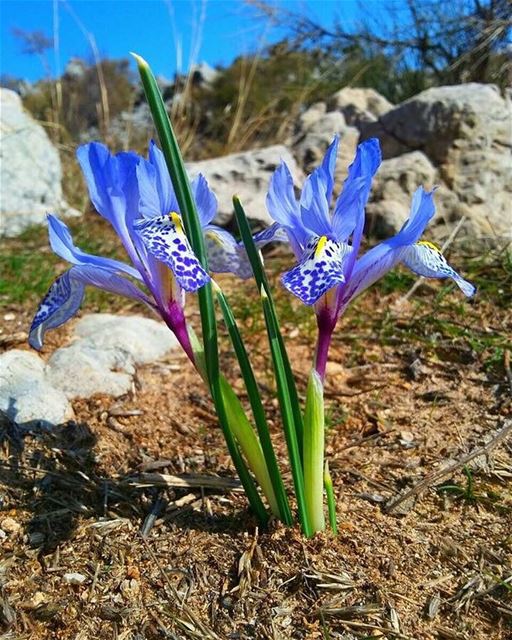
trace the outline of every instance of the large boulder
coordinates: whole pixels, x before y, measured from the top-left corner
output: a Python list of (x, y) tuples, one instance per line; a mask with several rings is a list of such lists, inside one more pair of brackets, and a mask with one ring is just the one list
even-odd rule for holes
[(29, 226), (44, 222), (47, 213), (57, 211), (62, 215), (80, 215), (77, 211), (71, 209), (63, 199), (61, 185), (62, 172), (58, 152), (52, 144), (43, 128), (23, 109), (20, 97), (15, 92), (0, 88), (0, 131), (1, 135), (0, 158), (0, 187), (1, 191), (0, 210), (0, 236), (16, 236)]
[(359, 88), (345, 87), (334, 94), (328, 100), (327, 107), (329, 111), (333, 110), (341, 112), (344, 115), (347, 125), (357, 127), (364, 122), (374, 122), (380, 117), (392, 109), (394, 105), (372, 88)]
[[(366, 209), (369, 232), (380, 237), (388, 237), (398, 232), (409, 215), (412, 196), (418, 187), (423, 186), (426, 190), (430, 190), (440, 182), (437, 170), (427, 157), (421, 151), (413, 151), (394, 158), (383, 161), (374, 180), (371, 195), (371, 199)], [(457, 197), (444, 186), (438, 186), (435, 198), (438, 214), (434, 220), (438, 225), (452, 221), (453, 211), (457, 204)], [(447, 228), (442, 224), (443, 231)]]
[(420, 149), (437, 168), (440, 182), (455, 194), (452, 211), (447, 213), (448, 217), (467, 215), (466, 231), (477, 236), (499, 236), (510, 237), (512, 230), (512, 112), (510, 102), (503, 98), (495, 85), (471, 84), (431, 88), (408, 100), (382, 116), (377, 123), (371, 123), (362, 127), (362, 138), (376, 136), (380, 138), (384, 158), (391, 158)]
[(290, 142), (293, 147), (294, 154), (300, 166), (307, 174), (320, 164), (327, 148), (331, 143), (336, 134), (340, 135), (340, 146), (337, 160), (335, 178), (335, 196), (339, 193), (349, 165), (353, 160), (359, 137), (359, 132), (355, 127), (347, 126), (345, 118), (341, 112), (335, 111), (327, 112), (326, 103), (318, 102), (309, 107), (298, 119), (296, 128), (293, 138)]
[(272, 174), (282, 160), (286, 162), (298, 185), (301, 175), (295, 160), (286, 147), (278, 145), (268, 147), (187, 164), (187, 169), (191, 178), (201, 173), (207, 178), (210, 187), (216, 194), (219, 205), (215, 223), (225, 226), (229, 224), (233, 217), (233, 208), (232, 199), (234, 195), (239, 196), (249, 219), (260, 225), (267, 226), (273, 222), (268, 213), (265, 204), (265, 200), (269, 181)]

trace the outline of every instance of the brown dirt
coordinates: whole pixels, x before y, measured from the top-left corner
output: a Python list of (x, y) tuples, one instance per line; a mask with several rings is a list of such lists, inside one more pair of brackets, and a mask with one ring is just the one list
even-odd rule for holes
[[(444, 465), (489, 442), (512, 416), (511, 392), (505, 373), (489, 370), (486, 350), (475, 353), (467, 336), (431, 339), (443, 314), (475, 332), (512, 332), (510, 311), (482, 302), (453, 311), (438, 305), (434, 318), (429, 304), (438, 284), (395, 312), (399, 292), (374, 291), (357, 302), (340, 325), (332, 351), (327, 383), (328, 427), (327, 449), (338, 506), (339, 537), (326, 533), (307, 541), (298, 530), (272, 523), (267, 530), (258, 529), (241, 492), (141, 485), (140, 472), (234, 476), (207, 393), (185, 358), (174, 353), (161, 362), (140, 368), (133, 392), (118, 400), (102, 396), (74, 402), (75, 420), (50, 432), (24, 431), (4, 420), (0, 455), (1, 545), (0, 574), (0, 619), (5, 626), (5, 638), (33, 639), (282, 638), (383, 638), (504, 640), (512, 635), (511, 440), (435, 483), (391, 516), (385, 503)], [(311, 321), (297, 308), (283, 322), (302, 395), (311, 355)], [(249, 308), (244, 321), (265, 389), (271, 393), (267, 406), (282, 464), (285, 458), (261, 325)], [(21, 347), (29, 309), (18, 308), (9, 329), (10, 346)], [(235, 362), (223, 335), (223, 366), (237, 387)], [(52, 333), (45, 355), (67, 339), (67, 328)], [(250, 285), (237, 285), (235, 306), (240, 306)], [(140, 533), (151, 511), (157, 516), (145, 539)], [(81, 584), (70, 584), (69, 573), (82, 574)], [(456, 489), (441, 491), (439, 485), (450, 482)]]

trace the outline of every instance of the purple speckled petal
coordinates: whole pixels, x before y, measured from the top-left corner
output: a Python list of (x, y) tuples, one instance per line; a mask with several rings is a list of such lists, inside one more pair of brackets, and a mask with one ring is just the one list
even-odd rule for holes
[(214, 225), (207, 225), (204, 230), (206, 245), (208, 256), (208, 264), (210, 271), (217, 273), (232, 273), (243, 279), (249, 279), (252, 275), (252, 269), (245, 250), (244, 246), (239, 244), (229, 232)]
[(111, 270), (92, 265), (80, 265), (74, 266), (56, 279), (41, 302), (33, 320), (29, 334), (29, 345), (38, 350), (42, 348), (44, 335), (47, 330), (55, 328), (63, 324), (77, 313), (83, 298), (85, 285), (91, 285), (104, 290), (131, 298), (145, 303), (154, 308), (154, 306), (147, 296), (128, 280), (118, 275)]
[(300, 263), (283, 275), (282, 280), (285, 287), (307, 305), (314, 305), (326, 291), (344, 282), (344, 261), (352, 249), (347, 245), (342, 245), (324, 236), (313, 236), (308, 243), (303, 257)]
[(423, 277), (440, 279), (451, 278), (459, 287), (467, 297), (472, 297), (476, 292), (476, 287), (468, 281), (461, 277), (449, 264), (439, 248), (432, 243), (425, 241), (420, 241), (406, 248), (402, 258), (403, 263), (416, 274)]
[(177, 213), (173, 213), (148, 219), (143, 219), (136, 222), (134, 227), (149, 253), (170, 268), (180, 286), (185, 290), (191, 292), (197, 290), (209, 281), (210, 277), (201, 265), (192, 250), (183, 229), (180, 217)]

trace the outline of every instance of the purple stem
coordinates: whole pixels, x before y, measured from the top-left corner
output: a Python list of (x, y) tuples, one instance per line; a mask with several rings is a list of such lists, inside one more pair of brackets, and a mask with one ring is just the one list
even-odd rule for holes
[(163, 318), (167, 325), (175, 335), (178, 341), (194, 366), (196, 366), (194, 354), (190, 341), (187, 326), (186, 319), (184, 315), (183, 310), (179, 304), (172, 299), (167, 310), (163, 311)]
[(317, 316), (318, 332), (318, 336), (315, 357), (315, 368), (323, 383), (325, 376), (329, 348), (335, 323), (333, 323), (331, 318), (326, 317), (326, 314), (321, 313)]

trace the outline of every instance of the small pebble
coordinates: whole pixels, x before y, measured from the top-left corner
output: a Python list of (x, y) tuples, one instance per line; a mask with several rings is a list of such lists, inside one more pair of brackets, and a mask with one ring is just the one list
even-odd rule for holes
[(0, 527), (4, 532), (9, 533), (16, 533), (22, 526), (11, 517), (5, 517), (0, 523)]
[(3, 319), (6, 321), (11, 321), (15, 320), (16, 316), (13, 312), (4, 314)]
[(83, 584), (86, 580), (86, 576), (82, 574), (78, 573), (67, 573), (63, 575), (63, 580), (67, 583), (73, 585), (79, 585)]

